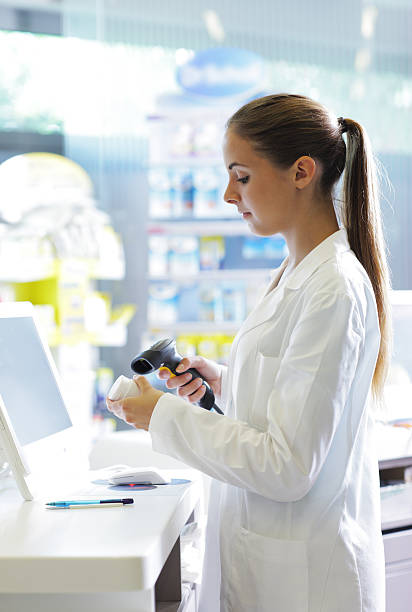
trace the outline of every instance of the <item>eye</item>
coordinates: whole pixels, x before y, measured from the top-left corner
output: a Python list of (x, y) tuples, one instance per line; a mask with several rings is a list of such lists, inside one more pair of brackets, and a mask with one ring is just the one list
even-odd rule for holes
[(242, 182), (240, 183), (244, 184), (248, 183), (249, 179), (249, 176), (245, 176), (245, 177), (238, 178), (237, 181), (238, 182)]

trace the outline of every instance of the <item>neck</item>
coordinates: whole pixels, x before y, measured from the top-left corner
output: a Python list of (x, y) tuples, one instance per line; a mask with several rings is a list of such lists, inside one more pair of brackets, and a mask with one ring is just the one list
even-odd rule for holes
[(339, 229), (332, 202), (329, 202), (328, 205), (319, 207), (316, 212), (312, 206), (308, 208), (309, 214), (303, 214), (300, 219), (295, 219), (292, 227), (286, 231), (282, 232), (287, 242), (289, 254), (289, 265), (293, 270), (304, 258), (309, 253), (324, 240)]

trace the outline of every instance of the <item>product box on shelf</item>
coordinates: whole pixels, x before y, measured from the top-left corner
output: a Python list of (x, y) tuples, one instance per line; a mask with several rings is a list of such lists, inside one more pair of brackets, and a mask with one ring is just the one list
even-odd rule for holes
[(225, 241), (223, 236), (203, 236), (199, 238), (199, 266), (201, 270), (217, 270), (221, 268), (224, 260), (225, 252)]

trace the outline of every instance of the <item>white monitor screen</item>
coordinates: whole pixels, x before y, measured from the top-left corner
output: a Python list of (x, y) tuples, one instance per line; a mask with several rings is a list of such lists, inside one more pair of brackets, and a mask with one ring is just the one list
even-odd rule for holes
[(14, 317), (0, 318), (0, 392), (7, 410), (10, 420), (20, 444), (26, 445), (71, 427), (72, 424), (54, 376), (32, 317), (28, 316), (18, 316)]

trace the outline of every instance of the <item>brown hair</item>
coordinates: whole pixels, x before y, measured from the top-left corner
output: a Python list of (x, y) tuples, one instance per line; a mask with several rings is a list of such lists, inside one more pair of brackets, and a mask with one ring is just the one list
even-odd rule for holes
[[(376, 400), (382, 400), (384, 385), (390, 361), (392, 330), (391, 326), (389, 296), (390, 284), (382, 226), (375, 159), (371, 152), (367, 134), (360, 124), (350, 119), (335, 119), (323, 105), (305, 96), (286, 94), (276, 94), (256, 99), (240, 108), (227, 122), (227, 128), (232, 129), (240, 136), (250, 141), (256, 151), (279, 167), (288, 168), (302, 155), (308, 155), (320, 162), (322, 169), (319, 185), (322, 195), (332, 195), (333, 189), (343, 172), (343, 200), (340, 214), (348, 235), (350, 246), (368, 274), (375, 294), (381, 335), (379, 352), (372, 383), (373, 394)], [(342, 136), (346, 132), (346, 145)]]

